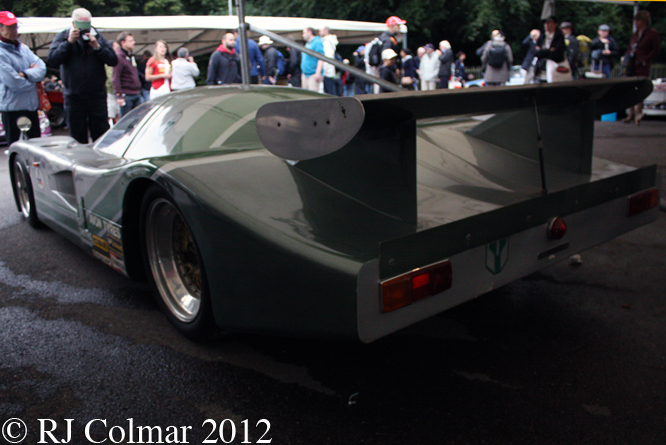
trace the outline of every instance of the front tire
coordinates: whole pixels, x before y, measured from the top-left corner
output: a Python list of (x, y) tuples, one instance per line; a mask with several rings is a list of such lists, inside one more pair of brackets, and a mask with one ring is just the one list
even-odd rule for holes
[(168, 193), (158, 186), (153, 184), (148, 190), (142, 202), (141, 223), (141, 240), (146, 271), (152, 288), (157, 297), (158, 304), (169, 320), (181, 333), (192, 340), (201, 341), (208, 339), (216, 331), (205, 270), (197, 243), (175, 202)]
[(36, 208), (34, 195), (30, 176), (20, 156), (16, 155), (12, 162), (12, 183), (15, 196), (20, 211), (33, 228), (39, 228), (43, 226), (38, 217)]

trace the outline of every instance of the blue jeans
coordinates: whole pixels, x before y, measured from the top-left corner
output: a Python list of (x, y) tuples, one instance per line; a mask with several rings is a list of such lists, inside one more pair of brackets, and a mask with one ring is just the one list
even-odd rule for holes
[(367, 83), (363, 82), (362, 83), (358, 81), (354, 83), (355, 89), (355, 95), (365, 94), (369, 94), (372, 93), (372, 84)]
[(144, 98), (140, 93), (135, 95), (125, 95), (125, 105), (120, 108), (120, 116), (122, 117), (142, 103), (144, 102)]
[(341, 97), (343, 94), (342, 83), (341, 79), (334, 78), (324, 77), (324, 91), (328, 94)]

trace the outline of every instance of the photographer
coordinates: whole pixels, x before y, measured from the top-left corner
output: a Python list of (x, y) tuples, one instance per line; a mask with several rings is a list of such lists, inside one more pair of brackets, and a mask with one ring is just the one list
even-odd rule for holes
[(60, 67), (60, 72), (64, 85), (64, 103), (66, 120), (71, 136), (81, 143), (88, 143), (88, 131), (94, 141), (109, 129), (107, 114), (106, 74), (105, 65), (114, 66), (118, 63), (117, 57), (108, 41), (91, 26), (91, 13), (83, 8), (77, 8), (72, 13), (73, 27), (56, 35), (48, 54), (48, 64), (55, 67)]

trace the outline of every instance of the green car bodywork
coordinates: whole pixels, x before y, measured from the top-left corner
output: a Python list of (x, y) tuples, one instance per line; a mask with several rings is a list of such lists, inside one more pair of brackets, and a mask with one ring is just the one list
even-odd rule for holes
[[(231, 86), (198, 88), (172, 94), (139, 106), (92, 145), (81, 145), (66, 136), (19, 141), (10, 148), (10, 163), (17, 204), (22, 211), (18, 170), (24, 167), (36, 218), (119, 272), (138, 280), (151, 272), (146, 265), (142, 234), (144, 197), (157, 186), (173, 200), (198, 247), (216, 326), (227, 330), (353, 338), (369, 342), (655, 219), (655, 208), (631, 218), (613, 214), (630, 195), (655, 187), (655, 167), (636, 169), (592, 158), (592, 131), (595, 112), (649, 94), (644, 82), (603, 82), (578, 92), (564, 87), (505, 87), (490, 91), (394, 93), (340, 101), (341, 107), (359, 106), (365, 117), (361, 127), (343, 147), (330, 147), (330, 153), (311, 159), (282, 159), (272, 153), (271, 134), (290, 126), (298, 134), (301, 123), (327, 109), (338, 99), (291, 88)], [(454, 284), (450, 290), (387, 314), (382, 311), (381, 282), (443, 260), (451, 260)], [(532, 97), (538, 97), (546, 152), (547, 194), (536, 150), (538, 135), (533, 119)], [(574, 231), (565, 242), (548, 240), (544, 227), (555, 216), (568, 217)], [(278, 109), (288, 102), (294, 102), (277, 129), (258, 122), (257, 113), (267, 103)], [(596, 230), (590, 219), (610, 213), (619, 221), (606, 231)], [(327, 134), (344, 130), (332, 123)], [(291, 143), (283, 143), (278, 149), (289, 153)], [(457, 103), (455, 116), (450, 106)]]

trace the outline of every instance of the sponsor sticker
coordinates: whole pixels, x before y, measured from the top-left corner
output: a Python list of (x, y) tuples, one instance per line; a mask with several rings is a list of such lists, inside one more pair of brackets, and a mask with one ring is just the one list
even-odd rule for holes
[(106, 240), (105, 240), (101, 238), (96, 235), (92, 235), (93, 242), (95, 247), (105, 252), (109, 252), (109, 246)]
[(486, 247), (486, 268), (492, 273), (496, 275), (502, 272), (509, 259), (509, 239), (508, 237), (489, 243)]
[[(121, 226), (113, 222), (91, 212), (86, 212), (86, 221), (88, 229), (93, 232), (90, 236), (93, 242), (93, 255), (115, 270), (127, 275), (124, 257), (124, 250), (121, 238)], [(81, 230), (83, 236), (84, 230)]]
[(94, 257), (100, 260), (106, 264), (107, 266), (112, 267), (111, 259), (107, 256), (106, 256), (99, 252), (94, 250), (93, 253)]

